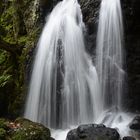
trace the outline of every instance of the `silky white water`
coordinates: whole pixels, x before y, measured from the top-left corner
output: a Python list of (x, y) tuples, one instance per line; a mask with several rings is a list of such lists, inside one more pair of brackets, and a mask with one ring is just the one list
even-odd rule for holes
[(123, 69), (123, 31), (122, 16), (121, 9), (120, 0), (102, 0), (100, 11), (99, 21), (97, 37), (97, 41), (96, 56), (97, 56), (96, 61), (96, 65), (99, 79), (101, 86), (101, 90), (103, 97), (103, 103), (104, 109), (106, 109), (114, 107), (114, 106), (120, 109), (121, 107), (123, 91), (123, 85), (124, 75), (125, 73)]
[(92, 63), (91, 59), (88, 55), (85, 50), (83, 32), (84, 28), (85, 28), (82, 20), (82, 16), (80, 7), (77, 0), (65, 0), (57, 4), (48, 18), (42, 34), (39, 41), (34, 64), (33, 69), (30, 85), (29, 93), (27, 99), (25, 114), (25, 117), (33, 121), (41, 123), (51, 128), (58, 129), (66, 129), (72, 126), (75, 126), (82, 123), (92, 123), (97, 117), (101, 110), (100, 105), (100, 99), (101, 99), (99, 90), (98, 79), (95, 68)]
[(122, 102), (123, 104), (124, 81), (125, 71), (123, 70), (124, 64), (123, 33), (123, 29), (122, 14), (120, 0), (102, 0), (100, 9), (99, 22), (97, 36), (96, 57), (96, 66), (98, 74), (102, 96), (102, 101), (100, 105), (103, 107), (103, 111), (99, 117), (95, 122), (98, 123), (102, 123), (109, 127), (116, 128), (117, 128), (121, 135), (122, 136), (129, 135), (129, 130), (128, 125), (132, 119), (132, 114), (125, 113), (123, 110)]

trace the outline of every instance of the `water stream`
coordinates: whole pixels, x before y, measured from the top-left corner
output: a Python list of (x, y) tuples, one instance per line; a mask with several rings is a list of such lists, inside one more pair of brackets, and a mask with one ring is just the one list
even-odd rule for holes
[(122, 136), (127, 135), (129, 135), (129, 132), (128, 125), (131, 120), (133, 115), (128, 113), (124, 112), (123, 103), (124, 84), (125, 80), (124, 79), (125, 75), (124, 66), (124, 55), (123, 34), (123, 27), (122, 12), (121, 7), (120, 0), (102, 0), (101, 5), (99, 19), (98, 31), (97, 35), (96, 58), (96, 67), (100, 84), (100, 88), (102, 96), (102, 101), (101, 105), (103, 106), (103, 111), (100, 116), (98, 120), (94, 121), (97, 123), (104, 123), (107, 127), (117, 128), (118, 130)]
[(39, 41), (33, 69), (32, 76), (30, 84), (29, 94), (27, 100), (25, 113), (25, 117), (34, 121), (39, 122), (51, 128), (58, 129), (56, 128), (62, 129), (66, 128), (83, 123), (92, 123), (97, 117), (101, 112), (101, 108), (100, 104), (101, 96), (99, 90), (99, 86), (98, 79), (95, 67), (93, 66), (92, 61), (88, 54), (86, 53), (85, 49), (83, 32), (85, 27), (82, 18), (81, 10), (77, 0), (64, 0), (55, 7), (52, 12), (48, 18), (42, 34)]
[(100, 11), (99, 22), (97, 37), (97, 41), (96, 54), (97, 55), (96, 62), (99, 80), (101, 85), (101, 90), (103, 97), (103, 103), (104, 109), (109, 108), (115, 107), (121, 109), (122, 98), (123, 92), (123, 87), (124, 75), (125, 73), (123, 69), (123, 62), (124, 64), (123, 55), (123, 29), (122, 16), (121, 9), (120, 0), (102, 0)]

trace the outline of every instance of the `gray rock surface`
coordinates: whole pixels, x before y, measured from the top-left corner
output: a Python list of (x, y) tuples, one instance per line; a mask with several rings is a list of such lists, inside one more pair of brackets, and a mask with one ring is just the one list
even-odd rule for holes
[(106, 127), (103, 125), (90, 124), (88, 125), (82, 125), (80, 126), (76, 129), (70, 131), (67, 135), (67, 140), (118, 140), (120, 139), (119, 132), (118, 134), (117, 130), (110, 128)]

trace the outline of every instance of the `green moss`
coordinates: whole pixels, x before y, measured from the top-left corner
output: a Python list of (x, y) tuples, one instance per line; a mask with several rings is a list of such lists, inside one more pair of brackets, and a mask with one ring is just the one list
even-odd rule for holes
[(14, 6), (13, 8), (12, 1), (10, 5), (6, 10), (5, 9), (1, 16), (0, 21), (0, 25), (3, 29), (5, 33), (3, 37), (1, 34), (1, 36), (3, 39), (4, 40), (9, 43), (10, 43), (14, 44), (16, 40), (15, 41), (15, 36), (14, 29), (16, 28), (14, 24), (16, 23), (14, 23), (14, 19), (15, 11), (16, 13)]
[(20, 128), (15, 131), (12, 135), (12, 140), (49, 140), (50, 136), (50, 131), (49, 129), (44, 127), (43, 125), (29, 121), (29, 120), (21, 118), (18, 118), (15, 122), (16, 124), (20, 124)]
[(7, 75), (9, 74), (0, 76), (0, 87), (4, 87), (8, 82), (10, 82), (12, 75)]
[[(6, 100), (7, 107), (8, 113), (8, 115), (16, 117), (21, 113), (21, 107), (22, 109), (25, 102), (26, 91), (26, 87), (27, 88), (25, 84), (25, 75), (26, 67), (32, 60), (31, 52), (35, 46), (36, 46), (38, 37), (41, 31), (40, 28), (41, 28), (36, 22), (38, 21), (32, 21), (32, 16), (34, 16), (32, 13), (32, 9), (34, 1), (32, 0), (8, 0), (8, 1), (5, 5), (4, 2), (0, 3), (0, 7), (1, 5), (2, 7), (0, 10), (0, 33), (1, 31), (0, 37), (1, 39), (10, 44), (17, 44), (14, 46), (22, 48), (21, 49), (20, 54), (16, 53), (14, 54), (0, 50), (0, 101)], [(38, 15), (40, 14), (38, 13), (34, 13)]]
[(17, 131), (11, 139), (12, 140), (28, 140), (28, 137), (26, 136), (26, 132), (22, 131), (18, 131), (18, 133)]
[(28, 36), (21, 36), (20, 38), (19, 36), (18, 43), (19, 44), (25, 44), (28, 40)]
[(6, 134), (6, 130), (5, 130), (2, 128), (0, 128), (0, 138), (1, 140), (5, 140)]
[(0, 128), (7, 129), (7, 120), (6, 119), (2, 119), (1, 117), (0, 122)]
[(0, 51), (0, 65), (2, 65), (6, 59), (6, 55), (4, 51)]
[[(7, 69), (3, 70), (1, 70), (2, 73), (0, 75), (0, 87), (4, 87), (4, 86), (12, 81), (12, 76), (9, 72), (11, 71), (12, 67), (8, 67)], [(3, 68), (5, 68), (4, 66)]]
[(10, 75), (9, 72), (11, 68), (11, 66), (6, 69), (5, 70), (5, 66), (7, 59), (7, 55), (5, 51), (1, 51), (0, 49), (0, 65), (1, 67), (0, 72), (1, 70), (0, 75), (0, 88), (5, 86), (5, 85), (11, 81), (12, 77), (11, 73)]
[(14, 121), (16, 122), (12, 122), (4, 119), (0, 119), (0, 140), (53, 140), (50, 137), (50, 130), (42, 125), (31, 121), (23, 118), (19, 118)]

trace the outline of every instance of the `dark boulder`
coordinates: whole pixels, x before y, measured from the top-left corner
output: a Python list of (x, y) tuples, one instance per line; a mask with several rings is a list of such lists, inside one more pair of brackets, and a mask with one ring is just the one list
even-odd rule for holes
[(81, 125), (76, 129), (71, 130), (67, 135), (67, 140), (82, 140), (80, 139), (89, 140), (119, 140), (120, 138), (120, 136), (118, 132), (117, 131), (117, 130), (110, 128), (106, 127), (103, 125), (90, 124), (88, 125)]
[(136, 116), (129, 125), (130, 129), (136, 130), (140, 130), (140, 116)]
[(135, 138), (130, 136), (125, 136), (127, 137), (123, 137), (123, 140), (137, 140)]

